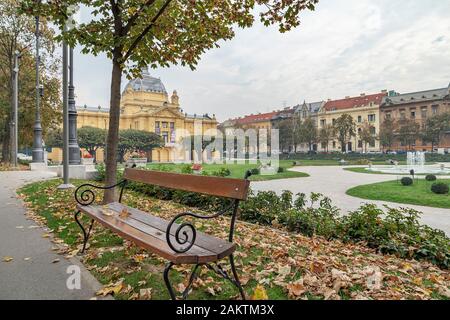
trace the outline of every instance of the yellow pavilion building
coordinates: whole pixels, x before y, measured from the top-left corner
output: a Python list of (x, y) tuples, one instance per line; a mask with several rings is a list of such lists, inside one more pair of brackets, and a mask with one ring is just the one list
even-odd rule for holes
[[(161, 136), (164, 142), (164, 146), (153, 150), (146, 155), (148, 159), (154, 162), (171, 162), (175, 160), (175, 146), (182, 141), (184, 137), (202, 134), (215, 137), (218, 124), (215, 115), (207, 115), (187, 114), (180, 108), (180, 101), (177, 91), (173, 91), (170, 99), (165, 87), (161, 80), (150, 75), (146, 67), (142, 72), (141, 78), (131, 80), (126, 86), (122, 94), (121, 106), (120, 129), (133, 129), (153, 132)], [(109, 110), (100, 107), (94, 108), (86, 106), (77, 107), (78, 117), (77, 124), (78, 128), (89, 126), (105, 129), (109, 128)], [(48, 157), (54, 161), (61, 161), (61, 154), (55, 150)], [(103, 150), (97, 150), (97, 161), (103, 161), (104, 157)], [(194, 122), (199, 129), (194, 134)]]

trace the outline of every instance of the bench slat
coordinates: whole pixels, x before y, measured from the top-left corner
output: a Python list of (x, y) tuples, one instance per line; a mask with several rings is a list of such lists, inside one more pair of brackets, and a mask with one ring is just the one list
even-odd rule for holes
[[(120, 203), (111, 203), (110, 206), (114, 211), (121, 212), (123, 208), (126, 208), (130, 214), (130, 218), (137, 220), (159, 230), (165, 234), (168, 226), (169, 222), (163, 219), (149, 214), (134, 208), (126, 206)], [(219, 259), (228, 256), (231, 252), (224, 251), (225, 248), (230, 247), (231, 243), (227, 241), (219, 239), (204, 233), (198, 232), (195, 243), (196, 246), (206, 249), (218, 255)], [(178, 226), (178, 224), (173, 224), (170, 234), (174, 236)]]
[(248, 180), (205, 176), (180, 174), (147, 170), (130, 169), (126, 168), (124, 172), (124, 179), (137, 182), (173, 189), (199, 193), (208, 195), (228, 198), (240, 200), (246, 200), (250, 183)]
[[(196, 244), (186, 253), (175, 253), (167, 244), (166, 239), (165, 230), (161, 230), (162, 224), (155, 226), (151, 225), (152, 218), (147, 222), (142, 219), (143, 215), (150, 217), (154, 217), (153, 216), (133, 208), (117, 203), (109, 204), (107, 208), (112, 211), (113, 215), (107, 215), (103, 214), (105, 209), (101, 206), (84, 206), (78, 205), (78, 209), (121, 236), (152, 252), (157, 254), (176, 264), (192, 264), (214, 262), (234, 252), (235, 248), (234, 244), (197, 232), (197, 237)], [(119, 215), (123, 208), (127, 209), (131, 216), (127, 218), (121, 218)], [(212, 250), (207, 247), (206, 242), (210, 242)], [(201, 246), (197, 244), (198, 239), (208, 239), (206, 240), (200, 240)], [(220, 251), (216, 249), (221, 246), (224, 248)]]

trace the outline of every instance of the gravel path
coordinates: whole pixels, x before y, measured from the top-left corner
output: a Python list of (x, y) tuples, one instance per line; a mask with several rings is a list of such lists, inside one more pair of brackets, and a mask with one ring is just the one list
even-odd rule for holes
[(347, 190), (356, 186), (369, 184), (386, 181), (395, 180), (396, 175), (382, 175), (357, 173), (344, 170), (343, 167), (335, 166), (325, 166), (321, 167), (301, 167), (293, 168), (292, 170), (308, 173), (311, 176), (307, 178), (299, 178), (258, 182), (252, 182), (252, 189), (256, 191), (268, 191), (272, 190), (280, 193), (284, 190), (289, 190), (295, 193), (305, 193), (318, 192), (330, 197), (335, 205), (345, 212), (354, 210), (361, 206), (361, 204), (369, 202), (374, 203), (380, 206), (386, 204), (392, 207), (406, 207), (413, 208), (423, 213), (422, 222), (427, 224), (432, 227), (440, 229), (450, 235), (450, 209), (445, 209), (411, 205), (404, 205), (388, 202), (359, 199), (345, 194)]

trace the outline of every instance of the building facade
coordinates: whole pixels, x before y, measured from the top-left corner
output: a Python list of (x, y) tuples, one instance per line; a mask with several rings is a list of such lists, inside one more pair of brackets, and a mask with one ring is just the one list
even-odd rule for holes
[[(171, 162), (182, 156), (175, 154), (175, 144), (180, 142), (189, 135), (204, 135), (215, 136), (218, 124), (215, 115), (191, 115), (186, 113), (181, 109), (179, 96), (175, 90), (170, 97), (160, 79), (151, 76), (147, 69), (143, 69), (141, 78), (131, 80), (126, 86), (122, 94), (121, 106), (120, 129), (134, 129), (156, 133), (161, 136), (164, 142), (163, 147), (155, 149), (147, 154), (147, 158), (154, 162)], [(77, 107), (78, 115), (77, 128), (89, 126), (105, 129), (109, 128), (109, 110), (99, 107), (95, 108), (84, 106)], [(103, 150), (98, 150), (97, 155), (97, 160), (102, 161), (104, 157)], [(193, 130), (196, 123), (197, 131)]]
[[(350, 138), (346, 145), (346, 152), (376, 152), (380, 151), (380, 144), (377, 138), (380, 128), (380, 106), (384, 97), (387, 95), (387, 90), (380, 93), (367, 95), (364, 93), (357, 97), (348, 97), (338, 100), (328, 100), (319, 112), (317, 117), (319, 130), (328, 125), (333, 125), (338, 118), (344, 114), (350, 114), (356, 124), (356, 135)], [(318, 151), (323, 152), (338, 152), (342, 150), (340, 143), (336, 136), (328, 145), (320, 144)], [(375, 138), (375, 142), (367, 146), (367, 151), (359, 135), (365, 126), (369, 126), (372, 134)]]
[[(418, 123), (421, 129), (425, 128), (427, 119), (435, 115), (450, 112), (450, 85), (445, 88), (409, 93), (401, 94), (394, 92), (390, 92), (388, 96), (384, 97), (381, 106), (381, 113), (382, 121), (390, 119), (395, 123), (395, 127), (398, 128), (408, 120), (412, 120)], [(412, 146), (412, 149), (418, 151), (431, 151), (432, 145), (419, 137)], [(450, 148), (450, 134), (446, 134), (441, 141), (440, 145), (434, 147), (441, 148)], [(393, 150), (406, 150), (410, 147), (404, 145), (397, 139), (390, 148)]]

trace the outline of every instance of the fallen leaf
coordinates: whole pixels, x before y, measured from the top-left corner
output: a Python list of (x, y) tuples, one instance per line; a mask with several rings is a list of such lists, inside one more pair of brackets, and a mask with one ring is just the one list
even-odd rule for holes
[(177, 290), (179, 293), (183, 293), (186, 289), (186, 287), (183, 283), (179, 283), (177, 286)]
[(264, 287), (261, 285), (257, 285), (257, 286), (254, 291), (253, 295), (251, 296), (251, 300), (268, 300), (268, 296), (266, 291)]
[(449, 288), (441, 287), (440, 287), (438, 291), (439, 294), (448, 298), (450, 298), (450, 290)]
[(123, 208), (119, 215), (121, 219), (122, 218), (125, 219), (129, 217), (130, 215), (129, 210), (128, 212), (127, 208)]
[(139, 299), (142, 300), (150, 300), (152, 297), (152, 288), (147, 288), (143, 289), (140, 289), (139, 294)]
[(204, 290), (213, 296), (217, 295), (216, 294), (216, 293), (214, 289), (215, 288), (209, 287), (208, 287)]
[(124, 287), (123, 280), (120, 280), (114, 284), (107, 286), (96, 292), (96, 295), (99, 296), (105, 296), (109, 294), (113, 294), (116, 295), (121, 292), (121, 291)]
[(60, 259), (56, 258), (58, 259), (54, 259), (52, 262), (52, 263), (56, 263), (60, 262)]
[(287, 265), (283, 266), (279, 266), (278, 268), (278, 272), (280, 276), (284, 277), (288, 276), (291, 272), (291, 266)]
[(13, 261), (13, 258), (8, 256), (4, 256), (6, 257), (3, 257), (2, 261), (5, 262), (9, 262)]
[(304, 292), (305, 294), (306, 290), (303, 284), (303, 281), (299, 280), (295, 282), (287, 285), (287, 288), (289, 292), (289, 295), (296, 297), (301, 296)]

